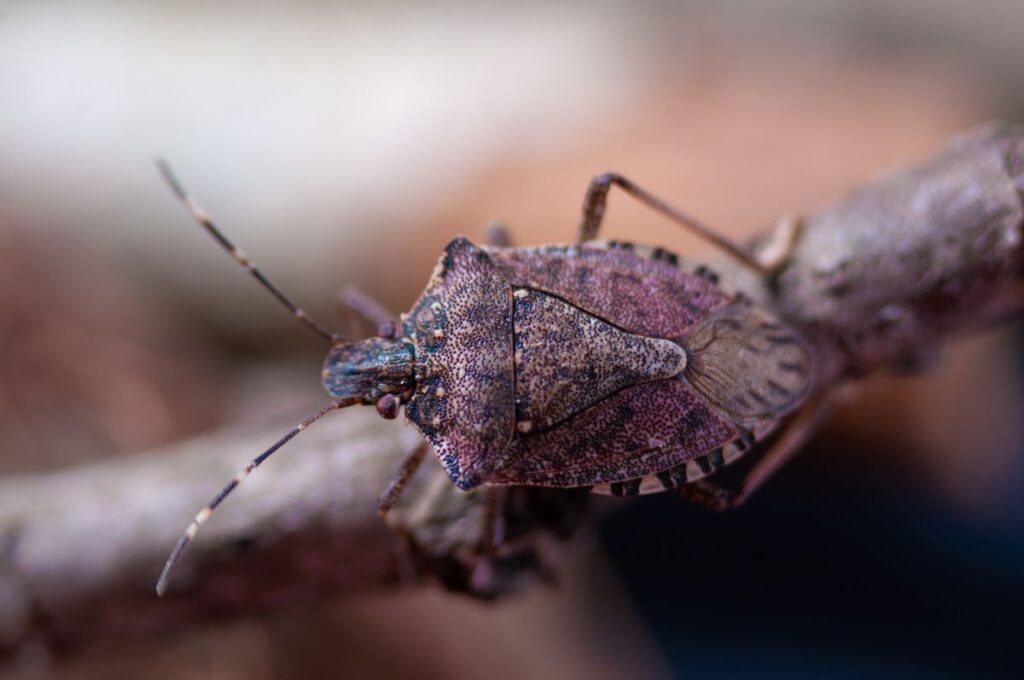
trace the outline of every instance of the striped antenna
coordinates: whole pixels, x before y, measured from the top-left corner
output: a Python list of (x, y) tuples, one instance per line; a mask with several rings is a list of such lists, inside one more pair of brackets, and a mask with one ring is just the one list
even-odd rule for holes
[(313, 331), (333, 344), (345, 341), (341, 336), (328, 330), (291, 301), (288, 297), (269, 281), (259, 269), (251, 262), (247, 256), (228, 239), (212, 221), (207, 212), (189, 196), (165, 160), (160, 158), (157, 163), (161, 174), (176, 196), (190, 212), (192, 216), (219, 244), (226, 251), (297, 318)]
[(179, 560), (186, 547), (195, 536), (200, 526), (208, 520), (214, 511), (235, 488), (255, 469), (275, 452), (299, 433), (328, 413), (338, 409), (358, 403), (358, 398), (337, 399), (304, 420), (291, 430), (268, 449), (251, 461), (199, 512), (178, 541), (167, 560), (156, 585), (156, 591), (159, 597), (163, 595), (168, 585), (172, 569)]

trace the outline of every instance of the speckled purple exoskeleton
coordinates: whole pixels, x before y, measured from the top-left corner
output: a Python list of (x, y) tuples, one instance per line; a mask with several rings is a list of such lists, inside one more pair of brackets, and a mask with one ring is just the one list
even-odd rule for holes
[(195, 518), (169, 558), (157, 587), (163, 593), (170, 570), (191, 538), (220, 502), (260, 463), (305, 427), (332, 410), (358, 404), (375, 405), (384, 418), (395, 418), (401, 408), (426, 439), (409, 456), (380, 501), (381, 513), (388, 513), (429, 449), (433, 449), (452, 482), (462, 489), (509, 486), (588, 487), (599, 494), (634, 495), (670, 490), (722, 507), (724, 494), (698, 482), (772, 435), (806, 399), (813, 381), (814, 361), (812, 347), (795, 332), (738, 291), (725, 291), (714, 273), (660, 248), (596, 239), (610, 187), (615, 184), (649, 206), (711, 241), (758, 274), (769, 275), (786, 254), (771, 262), (757, 258), (704, 225), (675, 210), (618, 175), (597, 175), (587, 192), (578, 236), (574, 244), (510, 248), (503, 233), (495, 233), (494, 245), (478, 246), (459, 236), (446, 246), (426, 288), (408, 313), (396, 319), (361, 293), (348, 298), (354, 310), (379, 325), (378, 337), (352, 343), (326, 330), (279, 292), (215, 226), (162, 163), (165, 178), (204, 228), (302, 321), (333, 343), (322, 372), (324, 386), (335, 399), (255, 459)]

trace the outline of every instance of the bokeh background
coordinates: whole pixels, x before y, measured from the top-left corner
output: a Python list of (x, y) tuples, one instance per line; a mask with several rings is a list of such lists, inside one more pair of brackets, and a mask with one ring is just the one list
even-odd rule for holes
[[(167, 156), (192, 192), (277, 284), (320, 318), (332, 318), (339, 287), (354, 283), (399, 310), (415, 299), (444, 243), (457, 233), (482, 240), (485, 224), (500, 219), (521, 244), (569, 240), (590, 175), (613, 169), (740, 239), (789, 214), (811, 211), (881, 171), (931, 155), (952, 135), (991, 118), (1024, 119), (1024, 4), (1000, 0), (751, 0), (609, 3), (217, 2), (0, 2), (0, 474), (42, 472), (142, 451), (227, 425), (292, 419), (323, 401), (317, 376), (323, 348), (190, 222), (153, 170), (155, 156)], [(15, 674), (81, 678), (121, 676), (242, 678), (355, 677), (905, 677), (1010, 676), (1024, 668), (1018, 636), (1024, 628), (1024, 344), (1019, 322), (959, 341), (927, 377), (870, 379), (800, 456), (745, 508), (722, 517), (658, 496), (627, 503), (581, 540), (559, 590), (539, 589), (492, 607), (430, 591), (369, 594), (257, 621), (204, 626), (161, 639), (56, 662), (30, 651), (10, 667)], [(607, 222), (609, 235), (659, 243), (699, 258), (706, 246), (616, 195)]]

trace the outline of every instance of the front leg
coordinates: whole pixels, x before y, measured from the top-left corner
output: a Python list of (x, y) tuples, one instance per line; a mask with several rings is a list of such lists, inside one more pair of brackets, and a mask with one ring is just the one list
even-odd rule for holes
[(393, 512), (396, 504), (412, 478), (423, 462), (430, 447), (427, 441), (423, 440), (409, 453), (403, 461), (399, 471), (389, 484), (381, 496), (378, 505), (378, 511), (380, 515), (386, 518)]
[(378, 505), (378, 513), (382, 516), (389, 528), (397, 536), (397, 559), (401, 579), (406, 582), (414, 581), (418, 578), (417, 559), (422, 549), (413, 532), (406, 522), (404, 517), (394, 508), (412, 478), (423, 462), (429, 449), (429, 443), (425, 440), (419, 443), (404, 459), (398, 472), (380, 497)]
[(339, 326), (345, 331), (346, 337), (362, 337), (366, 335), (365, 326), (371, 327), (376, 334), (391, 337), (398, 327), (399, 321), (397, 316), (374, 298), (355, 286), (345, 286), (339, 293), (337, 307), (337, 317)]

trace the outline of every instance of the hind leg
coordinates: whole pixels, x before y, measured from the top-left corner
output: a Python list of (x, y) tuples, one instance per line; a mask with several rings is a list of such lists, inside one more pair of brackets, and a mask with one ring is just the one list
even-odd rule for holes
[(617, 186), (640, 202), (727, 253), (750, 269), (762, 275), (767, 275), (772, 272), (758, 259), (752, 256), (746, 249), (711, 227), (693, 218), (646, 191), (623, 176), (613, 173), (605, 173), (594, 177), (589, 185), (584, 201), (578, 231), (577, 244), (581, 245), (596, 238), (603, 220), (609, 191), (612, 186)]
[(792, 216), (785, 216), (778, 223), (775, 228), (759, 246), (756, 250), (756, 259), (763, 267), (772, 272), (777, 272), (790, 257), (803, 230), (803, 219)]
[(743, 503), (803, 446), (831, 410), (832, 400), (826, 399), (819, 403), (808, 403), (798, 411), (781, 436), (762, 456), (744, 478), (737, 489), (725, 489), (706, 478), (682, 485), (675, 490), (676, 493), (699, 505), (718, 511), (724, 511), (737, 507)]

